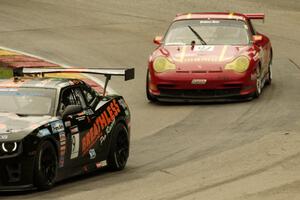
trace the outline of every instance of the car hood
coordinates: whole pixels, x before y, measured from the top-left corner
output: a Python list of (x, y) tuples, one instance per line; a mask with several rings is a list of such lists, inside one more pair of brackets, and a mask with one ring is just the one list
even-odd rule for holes
[(197, 71), (201, 70), (206, 71), (222, 71), (226, 64), (232, 61), (236, 58), (242, 55), (248, 56), (252, 53), (254, 53), (254, 50), (251, 45), (238, 46), (226, 45), (195, 45), (193, 48), (190, 44), (185, 46), (162, 46), (157, 49), (156, 56), (164, 55), (168, 57), (172, 62), (176, 64), (177, 71), (183, 70), (184, 71), (189, 70), (187, 71), (192, 71), (196, 70)]
[(0, 113), (0, 141), (5, 141), (20, 140), (42, 125), (48, 122), (51, 118), (51, 116), (19, 116), (13, 113)]

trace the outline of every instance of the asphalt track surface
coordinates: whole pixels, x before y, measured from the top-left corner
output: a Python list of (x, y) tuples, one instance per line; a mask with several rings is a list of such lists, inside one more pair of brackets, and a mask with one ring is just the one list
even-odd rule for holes
[[(120, 1), (70, 0), (0, 0), (0, 45), (23, 51), (58, 62), (74, 66), (94, 67), (105, 66), (134, 66), (136, 70), (136, 80), (124, 83), (119, 77), (111, 81), (111, 86), (125, 97), (132, 111), (132, 141), (131, 156), (126, 169), (122, 172), (114, 173), (102, 171), (86, 176), (77, 177), (60, 183), (51, 191), (7, 194), (1, 194), (0, 199), (48, 199), (71, 200), (83, 199), (162, 200), (188, 199), (231, 200), (263, 200), (300, 199), (300, 89), (300, 59), (299, 55), (300, 43), (299, 37), (300, 27), (300, 0), (286, 0), (230, 0), (226, 1), (212, 0), (124, 0)], [(271, 86), (266, 88), (260, 98), (249, 102), (218, 104), (150, 104), (145, 97), (145, 77), (148, 56), (155, 47), (151, 41), (155, 35), (163, 34), (176, 13), (192, 11), (216, 11), (261, 12), (267, 13), (265, 23), (255, 23), (258, 30), (270, 36), (274, 51), (274, 80)]]

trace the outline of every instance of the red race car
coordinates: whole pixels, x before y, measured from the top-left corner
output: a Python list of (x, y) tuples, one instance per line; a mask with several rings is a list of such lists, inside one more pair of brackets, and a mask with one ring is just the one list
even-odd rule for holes
[(272, 77), (271, 65), (272, 63), (272, 47), (269, 38), (255, 30), (250, 20), (264, 19), (264, 14), (258, 13), (249, 14), (227, 13), (213, 13), (197, 13), (181, 14), (177, 15), (164, 37), (158, 36), (154, 39), (154, 43), (159, 45), (149, 58), (148, 64), (146, 89), (147, 97), (150, 101), (199, 101), (237, 99), (251, 99), (260, 95), (264, 86), (271, 83)]

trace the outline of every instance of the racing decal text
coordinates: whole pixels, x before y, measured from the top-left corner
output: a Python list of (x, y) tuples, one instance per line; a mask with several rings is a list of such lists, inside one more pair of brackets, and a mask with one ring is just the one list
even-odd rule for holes
[(97, 141), (102, 135), (103, 137), (103, 130), (112, 123), (119, 114), (121, 111), (119, 105), (116, 101), (117, 100), (113, 100), (107, 107), (100, 115), (101, 116), (97, 117), (92, 127), (89, 131), (82, 139), (82, 154), (85, 155)]
[(79, 131), (77, 126), (73, 126), (75, 127), (71, 127), (70, 130), (72, 135), (71, 138), (71, 159), (77, 158), (79, 153), (79, 148), (80, 142)]

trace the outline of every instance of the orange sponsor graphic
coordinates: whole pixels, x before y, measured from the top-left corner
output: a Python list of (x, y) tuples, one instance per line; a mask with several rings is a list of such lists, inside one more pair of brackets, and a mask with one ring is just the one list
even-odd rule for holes
[(85, 155), (95, 144), (100, 137), (103, 136), (103, 130), (112, 123), (119, 114), (121, 111), (119, 105), (116, 101), (115, 98), (100, 115), (101, 116), (97, 117), (93, 125), (86, 135), (82, 138), (82, 154)]

